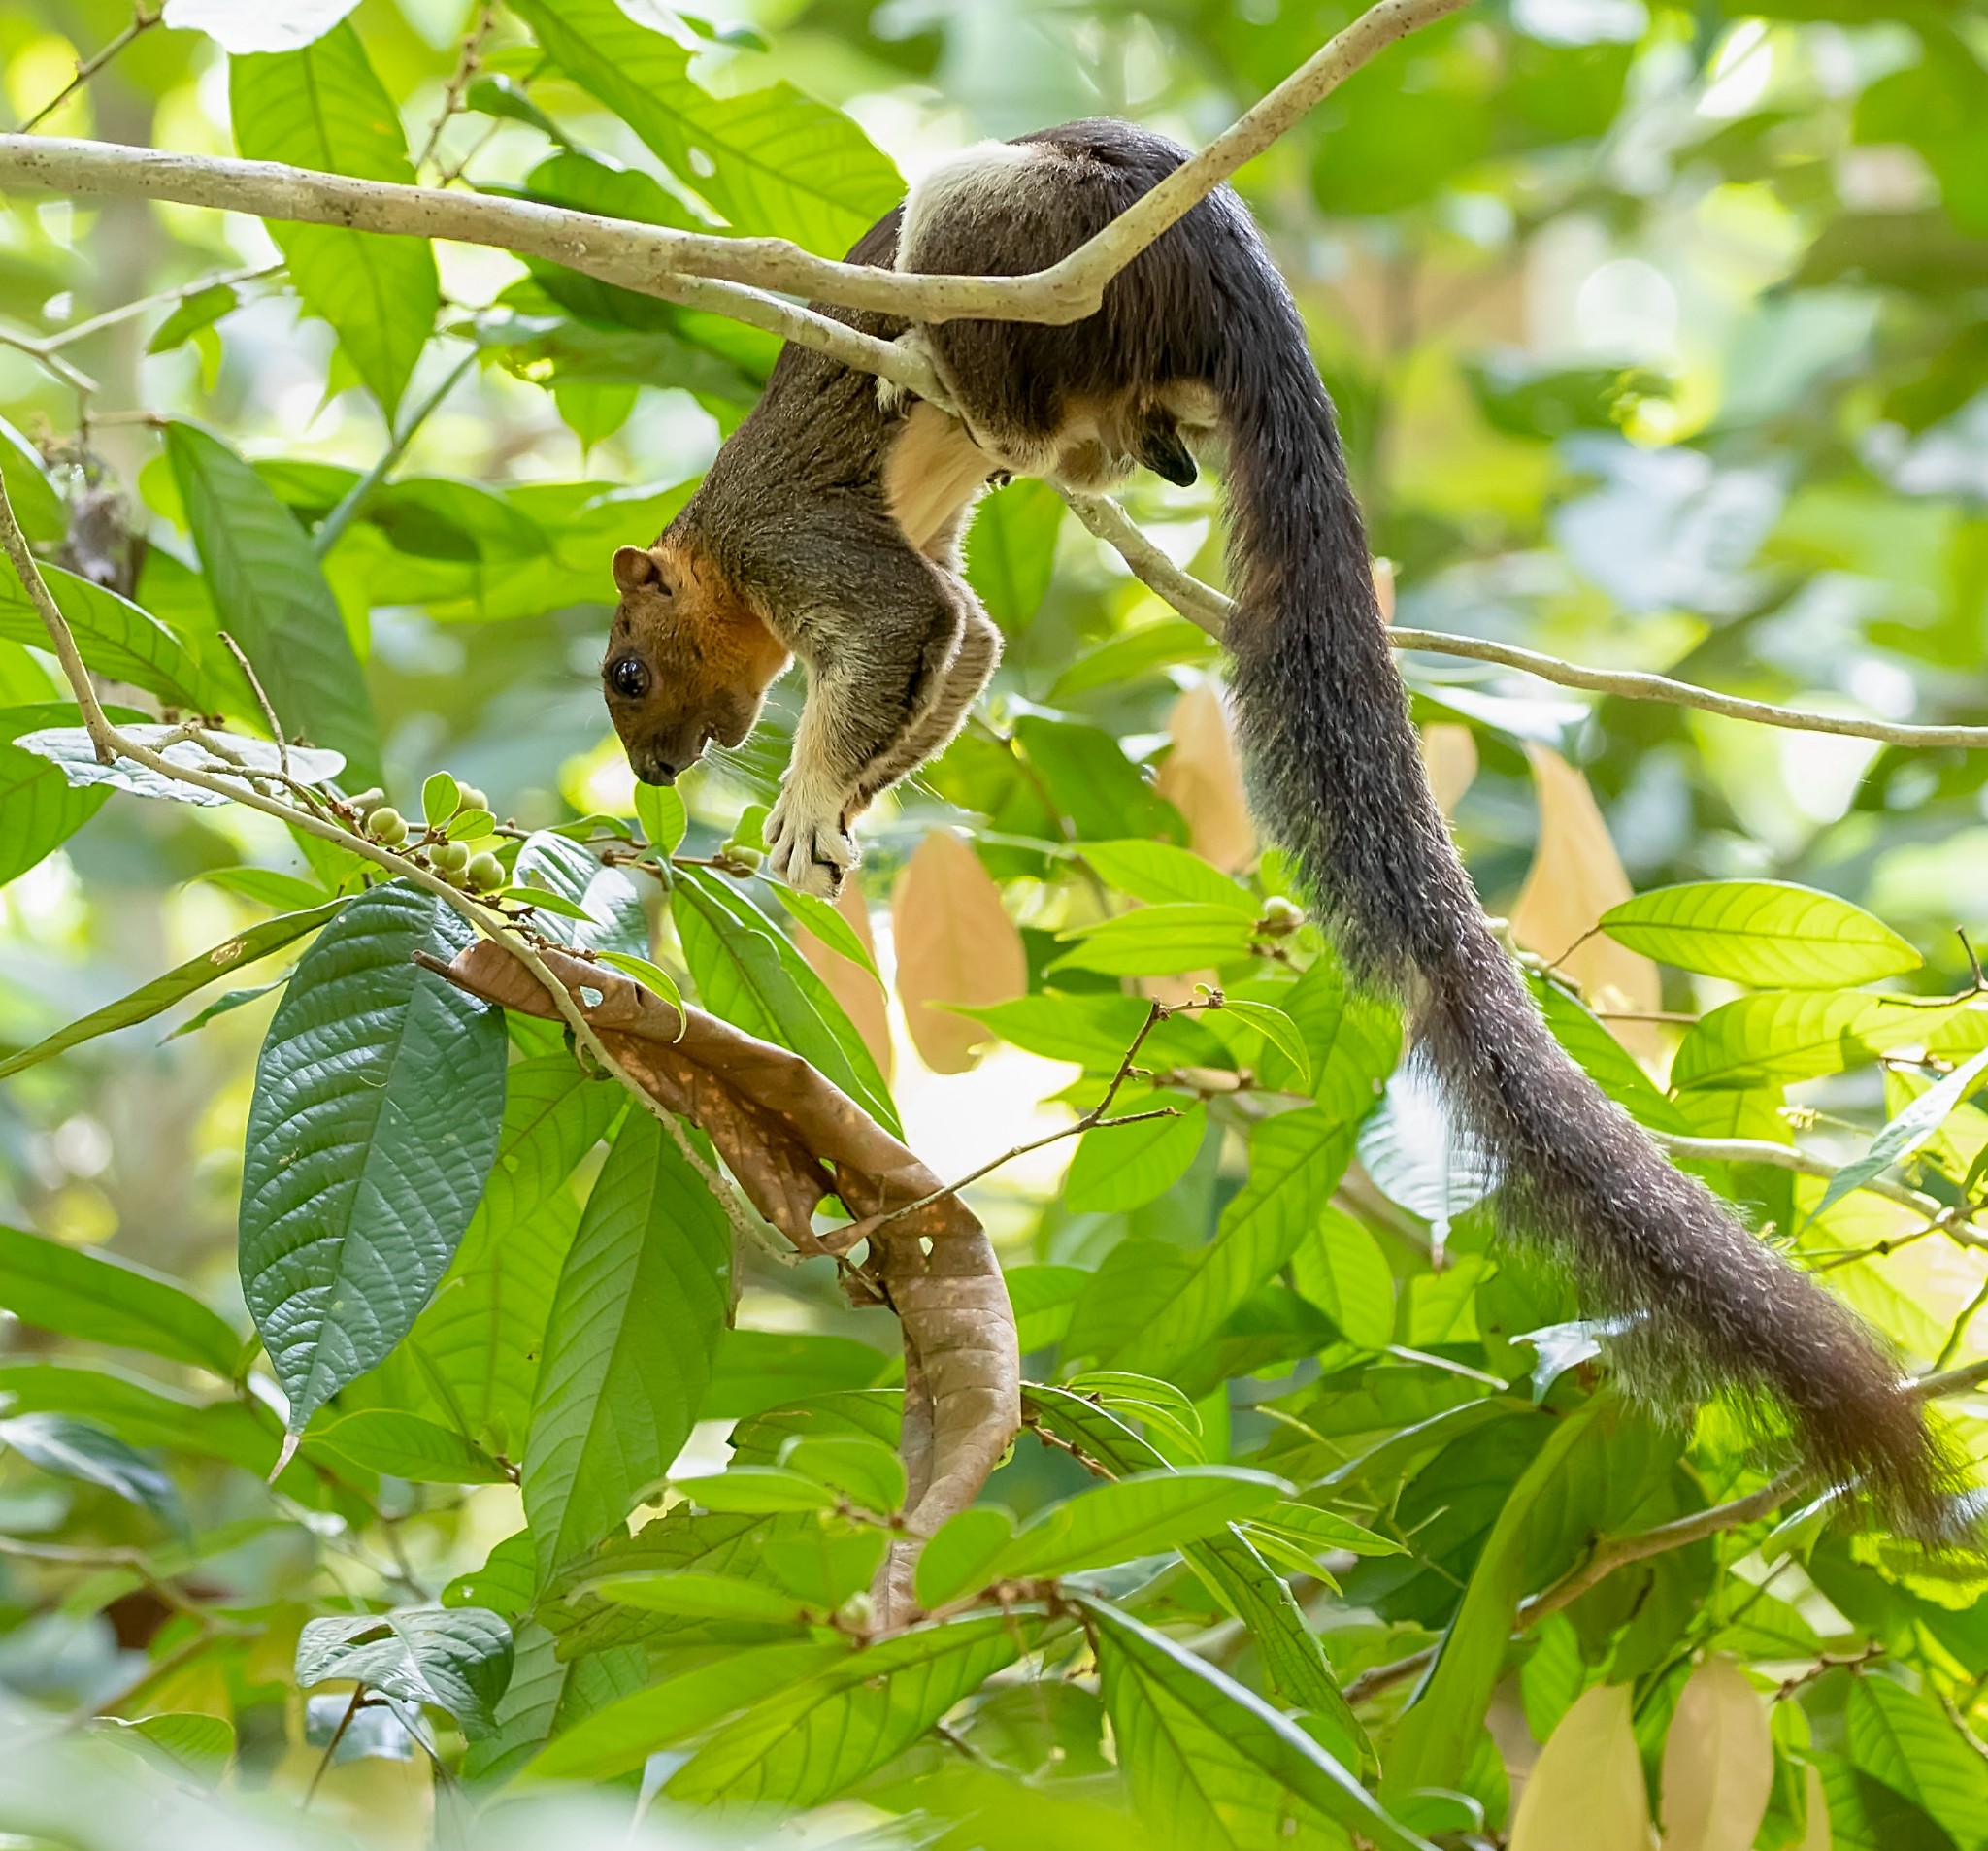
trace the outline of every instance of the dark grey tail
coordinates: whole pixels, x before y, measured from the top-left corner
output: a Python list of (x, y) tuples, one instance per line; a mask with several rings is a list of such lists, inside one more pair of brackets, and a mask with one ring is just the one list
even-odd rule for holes
[(1259, 810), (1273, 835), (1295, 855), (1319, 910), (1356, 976), (1404, 998), (1416, 1036), (1457, 1110), (1504, 1167), (1498, 1205), (1504, 1226), (1565, 1260), (1595, 1314), (1624, 1316), (1630, 1329), (1615, 1352), (1633, 1387), (1667, 1402), (1727, 1386), (1789, 1420), (1804, 1457), (1837, 1483), (1860, 1481), (1896, 1527), (1931, 1540), (1952, 1536), (1957, 1471), (1877, 1338), (1839, 1303), (1759, 1241), (1702, 1183), (1680, 1173), (1558, 1047), (1511, 962), (1492, 937), (1428, 784), (1371, 577), (1363, 525), (1346, 479), (1329, 402), (1310, 361), (1295, 307), (1259, 246), (1253, 277), (1221, 279), (1232, 317), (1217, 382), (1228, 436), (1231, 547), (1240, 605), (1228, 630), (1238, 725)]

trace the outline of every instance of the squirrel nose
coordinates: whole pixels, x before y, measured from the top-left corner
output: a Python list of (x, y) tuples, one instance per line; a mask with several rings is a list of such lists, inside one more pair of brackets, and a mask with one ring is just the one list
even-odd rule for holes
[(666, 786), (674, 784), (679, 768), (660, 757), (650, 756), (632, 766), (638, 777), (645, 783)]

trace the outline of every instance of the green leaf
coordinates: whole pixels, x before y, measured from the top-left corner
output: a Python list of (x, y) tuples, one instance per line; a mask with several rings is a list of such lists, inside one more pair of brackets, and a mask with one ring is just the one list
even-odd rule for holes
[(1558, 1420), (1553, 1432), (1513, 1485), (1492, 1526), (1455, 1613), (1439, 1645), (1436, 1661), (1403, 1716), (1388, 1764), (1390, 1791), (1460, 1785), (1490, 1702), (1519, 1604), (1527, 1590), (1525, 1576), (1540, 1511), (1577, 1449), (1608, 1441), (1610, 1430), (1602, 1417), (1612, 1405), (1606, 1395), (1596, 1395)]
[(1098, 1649), (1103, 1694), (1135, 1803), (1167, 1842), (1252, 1851), (1295, 1837), (1334, 1842), (1337, 1828), (1387, 1851), (1432, 1851), (1425, 1841), (1396, 1823), (1349, 1772), (1299, 1728), (1256, 1696), (1179, 1645), (1099, 1602), (1082, 1600)]
[[(238, 56), (230, 60), (230, 112), (237, 148), (243, 156), (403, 185), (415, 182), (395, 105), (374, 72), (352, 25), (345, 21), (301, 50)], [(298, 224), (273, 218), (267, 222), (306, 308), (331, 324), (348, 358), (391, 420), (432, 327), (441, 298), (433, 251), (423, 238), (371, 235), (335, 225)]]
[(691, 1570), (659, 1575), (634, 1573), (604, 1576), (585, 1583), (582, 1591), (647, 1611), (688, 1618), (746, 1621), (792, 1625), (805, 1623), (811, 1616), (804, 1604), (777, 1588), (743, 1578)]
[(1058, 813), (1069, 819), (1080, 839), (1100, 842), (1157, 839), (1178, 843), (1186, 841), (1187, 827), (1176, 809), (1153, 789), (1145, 775), (1132, 762), (1118, 739), (1101, 728), (1026, 712), (1014, 721), (1013, 734)]
[(335, 598), (295, 518), (247, 462), (216, 436), (182, 419), (166, 426), (166, 451), (219, 620), (251, 661), (284, 729), (344, 753), (356, 785), (377, 784), (381, 777), (376, 725), (363, 676)]
[(602, 951), (596, 954), (600, 963), (633, 977), (645, 987), (680, 1011), (683, 1002), (680, 990), (674, 977), (666, 971), (649, 959), (614, 951)]
[(496, 1712), (496, 1733), (471, 1743), (462, 1763), (465, 1776), (480, 1783), (498, 1783), (515, 1774), (551, 1736), (580, 1722), (595, 1711), (640, 1690), (647, 1680), (646, 1655), (640, 1646), (599, 1650), (569, 1661), (560, 1659), (557, 1638), (546, 1628), (528, 1620), (517, 1629), (514, 1674)]
[(563, 1263), (578, 1226), (580, 1209), (565, 1182), (622, 1108), (626, 1097), (613, 1082), (591, 1078), (563, 1053), (520, 1061), (511, 1066), (497, 1151), (482, 1197), (452, 1266), (390, 1371), (400, 1368), (408, 1351), (417, 1344), (472, 1431), (484, 1444), (515, 1459), (523, 1450), (547, 1323)]
[(983, 498), (975, 513), (966, 542), (966, 577), (998, 625), (1011, 636), (1032, 621), (1052, 579), (1057, 538), (1065, 509), (1061, 498), (1046, 481), (1023, 478)]
[(712, 1385), (700, 1413), (702, 1419), (744, 1419), (775, 1408), (804, 1403), (828, 1393), (871, 1387), (891, 1366), (891, 1359), (870, 1345), (851, 1339), (807, 1333), (777, 1333), (732, 1328), (720, 1339)]
[(760, 1702), (719, 1730), (668, 1781), (663, 1792), (671, 1800), (688, 1805), (779, 1805), (805, 1810), (836, 1796), (898, 1755), (953, 1706), (1019, 1655), (1019, 1627), (1008, 1615), (994, 1614), (915, 1627), (852, 1654)]
[(294, 1672), (300, 1689), (331, 1680), (348, 1680), (413, 1704), (437, 1706), (450, 1714), (470, 1737), (485, 1736), (496, 1728), (496, 1708), (510, 1681), (514, 1659), (511, 1629), (499, 1615), (478, 1607), (414, 1606), (383, 1614), (351, 1614), (307, 1620), (298, 1640)]
[(1552, 1033), (1564, 1048), (1607, 1096), (1644, 1127), (1675, 1135), (1690, 1135), (1691, 1125), (1677, 1106), (1657, 1088), (1627, 1049), (1584, 1005), (1562, 989), (1536, 975), (1528, 975), (1528, 984)]
[(672, 786), (638, 784), (635, 794), (636, 815), (647, 843), (662, 856), (672, 855), (680, 844), (687, 828), (687, 811), (680, 794)]
[[(200, 713), (215, 711), (252, 711), (250, 692), (238, 676), (226, 683), (211, 677), (191, 650), (173, 632), (127, 598), (46, 561), (40, 571), (88, 667), (108, 679), (128, 682), (156, 695), (163, 704)], [(46, 649), (49, 634), (24, 586), (10, 569), (0, 573), (0, 638)]]
[(140, 1749), (173, 1779), (212, 1789), (219, 1782), (235, 1750), (236, 1734), (228, 1719), (204, 1713), (180, 1711), (155, 1713), (133, 1722), (108, 1717), (93, 1718), (90, 1729)]
[(885, 1517), (901, 1513), (907, 1505), (908, 1488), (905, 1469), (895, 1449), (866, 1436), (821, 1435), (802, 1438), (783, 1450), (782, 1463), (787, 1470), (820, 1484), (866, 1510)]
[(1115, 1071), (1149, 1012), (1148, 1005), (1136, 998), (1116, 994), (1083, 995), (1035, 994), (993, 1006), (956, 1006), (955, 1011), (984, 1023), (1009, 1043), (1052, 1060), (1075, 1061), (1095, 1072)]
[(687, 1438), (710, 1381), (712, 1360), (727, 1310), (728, 1235), (720, 1206), (651, 1115), (631, 1110), (611, 1148), (563, 1268), (547, 1324), (521, 1482), (543, 1580), (623, 1520), (643, 1491), (660, 1479)]
[(586, 848), (548, 829), (530, 836), (518, 853), (513, 876), (515, 884), (544, 890), (568, 903), (568, 909), (560, 909), (560, 920), (577, 915), (578, 931), (548, 920), (543, 930), (575, 948), (612, 951), (646, 961), (650, 949), (647, 918), (632, 878), (619, 869), (602, 864)]
[(1248, 955), (1252, 936), (1251, 921), (1229, 908), (1197, 903), (1176, 903), (1146, 907), (1058, 934), (1059, 941), (1077, 944), (1049, 968), (1052, 972), (1072, 967), (1115, 975), (1170, 975), (1224, 965)]
[(1963, 1846), (1980, 1846), (1988, 1814), (1988, 1767), (1964, 1741), (1951, 1723), (1932, 1702), (1880, 1675), (1857, 1677), (1852, 1683), (1846, 1709), (1850, 1754), (1857, 1767), (1918, 1804)]
[(1176, 665), (1206, 666), (1215, 661), (1219, 647), (1204, 629), (1182, 618), (1163, 617), (1119, 633), (1076, 656), (1052, 683), (1047, 698), (1051, 704), (1067, 704), (1079, 695), (1100, 689), (1119, 687)]
[(1196, 1466), (1181, 1470), (1149, 1472), (1094, 1487), (1053, 1506), (1022, 1528), (995, 1564), (994, 1576), (1005, 1579), (1048, 1578), (1166, 1551), (1224, 1528), (1232, 1521), (1259, 1513), (1288, 1495), (1288, 1486), (1267, 1473), (1233, 1467)]
[(1673, 1060), (1671, 1075), (1673, 1090), (1714, 1088), (1747, 1089), (1809, 1079), (1849, 1069), (1891, 1047), (1921, 1043), (1964, 1006), (1953, 1002), (1919, 1002), (1849, 991), (1766, 991), (1712, 1008), (1686, 1034)]
[(407, 1412), (379, 1407), (354, 1412), (312, 1434), (322, 1446), (364, 1469), (414, 1482), (448, 1484), (508, 1483), (508, 1475), (497, 1462), (450, 1429)]
[(1822, 1215), (1844, 1196), (1861, 1187), (1897, 1163), (1903, 1162), (1935, 1136), (1988, 1070), (1988, 1049), (1981, 1051), (1905, 1106), (1880, 1129), (1862, 1157), (1837, 1171), (1809, 1215), (1811, 1220)]
[(155, 354), (173, 350), (233, 312), (241, 303), (240, 293), (232, 283), (215, 283), (183, 295), (148, 342), (146, 353)]
[(83, 1420), (54, 1413), (29, 1412), (0, 1420), (0, 1447), (12, 1449), (32, 1464), (58, 1476), (97, 1486), (176, 1525), (182, 1522), (177, 1492), (167, 1474), (126, 1441)]
[(1256, 1030), (1281, 1053), (1290, 1064), (1297, 1091), (1309, 1091), (1311, 1076), (1309, 1052), (1299, 1026), (1284, 1010), (1267, 1003), (1243, 998), (1227, 998), (1219, 1014), (1244, 1023)]
[(1243, 1525), (1245, 1534), (1268, 1533), (1302, 1548), (1309, 1558), (1334, 1549), (1363, 1556), (1377, 1556), (1404, 1553), (1403, 1545), (1331, 1511), (1309, 1504), (1283, 1501)]
[(245, 1158), (239, 1244), (245, 1297), (290, 1404), (291, 1432), (300, 1433), (328, 1397), (381, 1361), (413, 1325), (456, 1250), (494, 1159), (504, 1098), (506, 1043), (502, 1015), (413, 962), (417, 949), (451, 956), (470, 937), (454, 912), (437, 897), (394, 881), (351, 901), (302, 959), (269, 1030), (258, 1066)]
[(837, 1501), (835, 1495), (818, 1481), (779, 1467), (734, 1464), (725, 1471), (674, 1481), (677, 1489), (702, 1509), (728, 1514), (762, 1514), (833, 1510)]
[(12, 424), (0, 418), (0, 480), (24, 535), (31, 541), (51, 544), (61, 541), (66, 535), (67, 517), (61, 497), (55, 489), (34, 446)]
[(20, 748), (12, 743), (20, 735), (76, 724), (80, 716), (76, 706), (52, 702), (0, 709), (0, 887), (38, 864), (92, 817), (108, 797), (108, 788), (75, 788), (57, 765), (44, 755)]
[(135, 1349), (200, 1367), (225, 1379), (235, 1375), (244, 1341), (226, 1322), (172, 1280), (123, 1259), (73, 1247), (0, 1225), (0, 1305), (26, 1323), (81, 1339)]
[(874, 1060), (843, 1009), (790, 942), (747, 901), (703, 869), (680, 869), (673, 891), (672, 908), (684, 956), (704, 1007), (739, 1028), (796, 1052), (896, 1135), (903, 1135), (894, 1105)]
[[(57, 727), (17, 735), (16, 745), (54, 762), (70, 784), (81, 787), (106, 785), (147, 797), (209, 808), (225, 808), (232, 800), (224, 791), (197, 786), (121, 756), (103, 764), (86, 729)], [(182, 738), (178, 726), (143, 722), (118, 728), (126, 744), (154, 751), (170, 765), (198, 771), (222, 780), (245, 779), (252, 774), (275, 775), (282, 769), (280, 748), (270, 741), (215, 730), (203, 730), (203, 743)], [(338, 751), (291, 746), (287, 752), (289, 774), (300, 782), (325, 784), (345, 770), (346, 758)]]
[(1439, 1081), (1424, 1064), (1411, 1060), (1390, 1075), (1380, 1107), (1362, 1125), (1357, 1145), (1360, 1161), (1375, 1184), (1391, 1200), (1431, 1224), (1431, 1240), (1446, 1246), (1452, 1221), (1490, 1194), (1498, 1180), (1496, 1161), (1452, 1113)]
[(774, 883), (772, 889), (794, 920), (826, 945), (856, 965), (880, 983), (881, 979), (872, 957), (851, 925), (832, 904), (814, 895), (796, 890), (781, 883)]
[(1012, 1513), (1000, 1506), (973, 1505), (953, 1515), (925, 1543), (918, 1557), (914, 1587), (919, 1605), (929, 1611), (938, 1610), (987, 1585), (995, 1577), (998, 1563), (1013, 1542), (1016, 1527)]
[(840, 256), (904, 194), (897, 171), (849, 119), (783, 83), (737, 96), (716, 98), (697, 84), (689, 74), (690, 53), (673, 40), (638, 23), (609, 0), (521, 0), (517, 11), (560, 68), (628, 125), (677, 176), (710, 201), (739, 234), (785, 237), (815, 252)]
[(1331, 1318), (1346, 1340), (1359, 1347), (1378, 1350), (1392, 1341), (1395, 1323), (1395, 1281), (1393, 1272), (1373, 1234), (1363, 1225), (1338, 1209), (1327, 1206), (1291, 1258), (1292, 1278), (1302, 1296)]
[[(1108, 1121), (1082, 1135), (1062, 1188), (1066, 1205), (1074, 1213), (1127, 1211), (1155, 1199), (1174, 1186), (1193, 1163), (1206, 1134), (1207, 1113), (1198, 1102), (1172, 1116), (1114, 1126)], [(1159, 1094), (1123, 1099), (1116, 1110), (1127, 1112), (1156, 1107), (1164, 1099)]]
[(0, 1062), (1, 1078), (90, 1040), (149, 1019), (207, 985), (280, 949), (332, 920), (348, 903), (336, 900), (305, 910), (263, 921), (14, 1056)]
[(1603, 915), (1600, 927), (1628, 948), (1679, 968), (1762, 987), (1811, 989), (1850, 987), (1918, 969), (1924, 960), (1910, 944), (1872, 914), (1832, 895), (1786, 882), (1733, 880), (1689, 883), (1652, 890), (1616, 906)]
[(533, 1780), (607, 1780), (641, 1768), (651, 1754), (680, 1743), (750, 1704), (821, 1670), (848, 1655), (845, 1644), (795, 1640), (730, 1652), (716, 1661), (680, 1671), (595, 1712), (550, 1741), (524, 1771)]
[(438, 828), (447, 823), (461, 806), (460, 788), (453, 777), (446, 771), (437, 771), (424, 779), (421, 796), (423, 818), (429, 828)]
[(1248, 890), (1192, 851), (1159, 841), (1122, 841), (1080, 843), (1074, 850), (1109, 886), (1153, 905), (1189, 904), (1218, 907), (1253, 923), (1261, 907)]

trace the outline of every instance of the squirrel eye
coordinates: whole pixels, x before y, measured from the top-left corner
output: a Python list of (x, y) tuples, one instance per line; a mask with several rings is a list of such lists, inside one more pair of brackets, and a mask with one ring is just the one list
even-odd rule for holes
[(639, 657), (625, 654), (608, 666), (607, 677), (610, 687), (618, 695), (631, 700), (641, 699), (648, 690), (650, 678), (648, 670)]

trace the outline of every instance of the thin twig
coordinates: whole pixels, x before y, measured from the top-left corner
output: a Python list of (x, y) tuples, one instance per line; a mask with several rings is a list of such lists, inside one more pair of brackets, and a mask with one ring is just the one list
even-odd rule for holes
[(255, 698), (278, 749), (281, 774), (286, 779), (292, 778), (287, 744), (275, 709), (248, 657), (229, 632), (223, 628), (217, 633), (221, 642), (233, 657), (248, 682)]
[(350, 1700), (327, 1744), (299, 1805), (299, 1812), (308, 1812), (322, 1780), (332, 1765), (335, 1753), (360, 1707), (365, 1695), (365, 1685), (355, 1684)]
[(282, 261), (215, 273), (165, 290), (157, 291), (61, 329), (39, 344), (47, 349), (54, 350), (118, 324), (164, 304), (179, 304), (208, 289), (262, 280), (281, 274), (286, 266)]
[(461, 44), (459, 59), (445, 87), (443, 107), (431, 125), (423, 146), (414, 164), (416, 174), (433, 159), (447, 122), (461, 110), (461, 98), (481, 60), (481, 48), (494, 23), (495, 0), (482, 0), (478, 19)]
[(325, 558), (405, 453), (416, 434), (477, 362), (480, 352), (474, 347), (448, 373), (424, 401), (412, 410), (382, 453), (332, 509), (312, 536), (313, 552), (320, 560)]
[(160, 22), (162, 12), (148, 13), (137, 8), (130, 23), (88, 60), (77, 63), (74, 77), (46, 104), (23, 121), (17, 133), (30, 133), (104, 67), (114, 57), (143, 33)]
[(956, 1195), (965, 1188), (1016, 1159), (1058, 1141), (1088, 1131), (1179, 1116), (1177, 1108), (1169, 1106), (1110, 1119), (1105, 1115), (1134, 1071), (1134, 1062), (1151, 1031), (1170, 1015), (1221, 1007), (1222, 999), (1217, 992), (1207, 1001), (1169, 1005), (1154, 1001), (1098, 1104), (1070, 1124), (1051, 1133), (1014, 1146), (942, 1188), (910, 1203), (859, 1219), (822, 1236), (823, 1244), (838, 1253), (846, 1253), (859, 1241), (873, 1236), (884, 1226)]

